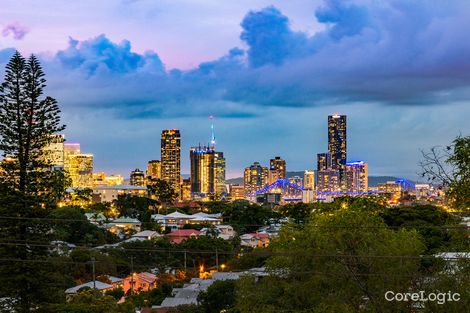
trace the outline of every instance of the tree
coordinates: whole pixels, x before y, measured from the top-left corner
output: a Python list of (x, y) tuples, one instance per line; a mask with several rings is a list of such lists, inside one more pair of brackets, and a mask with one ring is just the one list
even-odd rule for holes
[(449, 200), (452, 207), (461, 211), (466, 212), (470, 212), (470, 136), (459, 136), (453, 141), (451, 145), (444, 147), (436, 146), (427, 151), (422, 151), (423, 160), (420, 163), (422, 177), (426, 178), (431, 182), (445, 189)]
[[(135, 218), (139, 218), (143, 222), (150, 222), (150, 215), (151, 211), (148, 209), (151, 207), (156, 207), (156, 200), (150, 199), (146, 197), (142, 197), (134, 195), (125, 194), (123, 195), (118, 195), (118, 198), (114, 200), (114, 203), (121, 216), (126, 216)], [(142, 220), (142, 217), (147, 217), (147, 220)]]
[(29, 312), (32, 307), (44, 302), (55, 301), (56, 292), (61, 286), (52, 279), (50, 264), (46, 263), (49, 252), (48, 246), (32, 245), (25, 245), (29, 242), (48, 242), (50, 226), (43, 220), (51, 209), (55, 208), (60, 196), (65, 192), (66, 180), (63, 171), (53, 169), (47, 147), (58, 138), (56, 134), (65, 128), (60, 122), (59, 110), (56, 100), (50, 97), (42, 97), (45, 84), (44, 73), (37, 58), (33, 55), (26, 60), (20, 53), (16, 52), (6, 66), (4, 82), (0, 85), (0, 149), (4, 158), (0, 163), (0, 215), (9, 218), (0, 220), (0, 229), (2, 229), (2, 240), (16, 245), (0, 245), (0, 254), (4, 259), (17, 260), (16, 263), (5, 261), (0, 262), (1, 294), (16, 300), (16, 312)]
[(301, 203), (295, 203), (284, 205), (280, 207), (279, 211), (282, 215), (287, 217), (292, 218), (293, 222), (297, 224), (302, 225), (307, 221), (311, 214), (313, 210), (313, 206), (306, 203), (299, 202)]
[(65, 206), (65, 207), (53, 209), (49, 215), (54, 232), (52, 234), (55, 240), (59, 240), (78, 245), (100, 245), (108, 243), (113, 243), (117, 241), (117, 236), (110, 232), (90, 223), (86, 217), (79, 208), (75, 207)]
[(410, 290), (419, 278), (420, 256), (425, 249), (417, 232), (413, 230), (390, 230), (380, 217), (365, 211), (347, 208), (314, 215), (303, 229), (286, 228), (281, 231), (279, 239), (274, 241), (271, 246), (273, 255), (267, 261), (268, 276), (257, 280), (253, 277), (244, 278), (238, 283), (236, 307), (242, 312), (312, 311), (317, 312), (380, 312), (399, 311), (407, 304), (387, 302), (383, 297), (386, 290)]
[(244, 200), (238, 200), (231, 203), (227, 203), (222, 209), (222, 215), (225, 222), (233, 226), (237, 233), (242, 234), (246, 232), (250, 232), (255, 231), (264, 225), (266, 225), (271, 218), (280, 217), (270, 207), (256, 204), (252, 204)]
[(135, 309), (131, 303), (117, 304), (116, 300), (111, 296), (106, 295), (104, 296), (98, 292), (91, 290), (85, 290), (75, 295), (67, 304), (49, 305), (36, 311), (39, 313), (71, 313), (134, 313)]
[(156, 198), (159, 203), (166, 206), (170, 205), (174, 203), (178, 196), (171, 184), (164, 180), (160, 179), (152, 180), (148, 187), (150, 194)]
[(205, 309), (206, 313), (217, 313), (228, 309), (233, 307), (235, 303), (235, 288), (236, 284), (234, 280), (221, 280), (219, 281), (215, 281), (205, 292), (201, 292), (198, 296), (198, 301)]
[(426, 253), (430, 254), (445, 251), (456, 251), (464, 249), (468, 247), (468, 239), (465, 237), (468, 235), (462, 227), (459, 227), (460, 219), (453, 215), (436, 206), (430, 205), (414, 205), (412, 206), (403, 206), (387, 208), (380, 215), (384, 220), (387, 225), (396, 228), (415, 229), (422, 237), (426, 246)]

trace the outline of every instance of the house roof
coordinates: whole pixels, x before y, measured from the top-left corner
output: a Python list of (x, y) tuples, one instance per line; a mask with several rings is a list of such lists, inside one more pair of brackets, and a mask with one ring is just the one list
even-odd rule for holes
[(193, 217), (190, 215), (184, 214), (177, 211), (174, 212), (169, 214), (168, 213), (165, 217), (165, 219), (190, 219)]
[(155, 231), (148, 230), (144, 230), (144, 231), (139, 232), (131, 236), (134, 237), (143, 237), (147, 238), (150, 237), (150, 238), (157, 237), (161, 237), (162, 235)]
[(106, 219), (106, 217), (101, 213), (85, 213), (85, 217), (86, 216), (88, 220), (101, 221), (105, 221)]
[[(79, 291), (80, 289), (88, 287), (89, 288), (93, 288), (93, 281), (73, 287), (69, 288), (66, 290), (65, 291), (66, 294), (73, 294)], [(95, 281), (95, 285), (97, 290), (113, 289), (112, 288), (114, 287), (112, 285), (98, 281)]]
[(260, 239), (264, 239), (269, 238), (269, 234), (265, 233), (247, 233), (249, 234), (244, 234), (239, 237), (243, 240), (246, 239), (256, 238)]
[(197, 304), (197, 297), (195, 298), (176, 298), (168, 297), (164, 299), (160, 306), (161, 307), (174, 307), (185, 304)]
[(126, 217), (120, 217), (118, 218), (113, 220), (110, 224), (136, 224), (140, 225), (141, 223), (138, 219)]
[(107, 275), (107, 277), (111, 282), (112, 283), (118, 283), (123, 281), (123, 279), (118, 277)]
[(149, 283), (151, 283), (155, 282), (156, 278), (157, 278), (156, 275), (148, 272), (140, 272), (142, 273), (138, 273), (137, 275), (139, 279), (145, 281)]
[(199, 212), (191, 215), (194, 217), (206, 217), (218, 219), (221, 217), (221, 213), (210, 214), (203, 212)]
[(201, 232), (197, 230), (193, 229), (179, 229), (181, 230), (176, 230), (167, 234), (167, 236), (172, 237), (184, 237), (195, 236), (199, 236)]
[(151, 217), (152, 220), (164, 220), (166, 216), (161, 214), (152, 214)]
[(210, 217), (199, 216), (195, 216), (191, 218), (192, 221), (209, 222), (215, 222), (220, 221), (219, 219)]

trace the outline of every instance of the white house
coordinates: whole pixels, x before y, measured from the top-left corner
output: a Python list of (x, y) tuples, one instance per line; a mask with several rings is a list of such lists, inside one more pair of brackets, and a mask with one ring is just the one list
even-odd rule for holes
[(201, 234), (199, 235), (207, 235), (211, 233), (211, 231), (214, 231), (217, 233), (217, 237), (225, 240), (229, 240), (235, 237), (236, 233), (232, 226), (228, 225), (212, 225), (213, 229), (209, 228), (211, 227), (202, 228), (201, 230)]

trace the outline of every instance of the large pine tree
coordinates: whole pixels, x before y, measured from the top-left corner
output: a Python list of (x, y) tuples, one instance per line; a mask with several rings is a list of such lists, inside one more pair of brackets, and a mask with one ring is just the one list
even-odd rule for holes
[(55, 99), (43, 96), (45, 84), (44, 73), (37, 58), (33, 55), (26, 59), (17, 51), (6, 66), (4, 82), (0, 85), (0, 149), (4, 157), (0, 163), (0, 282), (0, 298), (5, 298), (14, 304), (17, 312), (28, 312), (42, 303), (53, 301), (53, 297), (58, 295), (56, 276), (49, 262), (48, 244), (51, 226), (44, 219), (55, 206), (65, 187), (63, 171), (52, 168), (47, 147), (57, 138), (56, 134), (66, 128), (60, 122), (59, 109)]

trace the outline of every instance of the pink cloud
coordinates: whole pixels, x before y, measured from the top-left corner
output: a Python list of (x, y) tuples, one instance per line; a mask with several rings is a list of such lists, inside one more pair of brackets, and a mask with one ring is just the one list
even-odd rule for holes
[(14, 39), (19, 40), (23, 39), (25, 35), (29, 32), (29, 29), (26, 27), (17, 22), (13, 22), (3, 27), (2, 34), (5, 38), (11, 34), (12, 35)]

